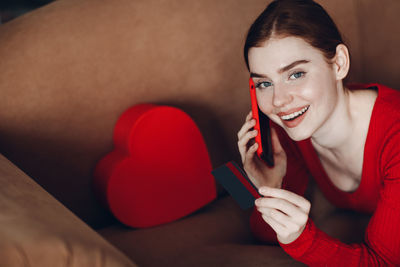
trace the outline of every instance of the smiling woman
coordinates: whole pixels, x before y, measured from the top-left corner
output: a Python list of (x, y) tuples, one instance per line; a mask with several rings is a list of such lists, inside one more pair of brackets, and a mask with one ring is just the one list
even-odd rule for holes
[[(275, 166), (271, 169), (255, 155), (259, 144), (250, 142), (258, 134), (253, 128), (255, 124), (251, 111), (238, 134), (238, 144), (245, 171), (254, 183), (260, 185), (259, 191), (264, 197), (257, 200), (251, 221), (252, 231), (260, 240), (271, 242), (276, 238), (283, 249), (295, 259), (312, 266), (343, 266), (348, 265), (365, 266), (400, 265), (400, 204), (400, 96), (399, 92), (379, 84), (344, 85), (343, 81), (349, 72), (350, 64), (349, 53), (334, 22), (320, 5), (311, 0), (276, 0), (271, 3), (254, 22), (248, 33), (244, 49), (246, 65), (255, 84), (259, 109), (271, 119), (273, 128), (272, 138)], [(309, 215), (311, 204), (304, 196), (310, 174), (328, 199), (338, 207), (372, 214), (363, 243), (349, 245), (329, 236), (315, 226)], [(278, 188), (270, 185), (283, 185)]]

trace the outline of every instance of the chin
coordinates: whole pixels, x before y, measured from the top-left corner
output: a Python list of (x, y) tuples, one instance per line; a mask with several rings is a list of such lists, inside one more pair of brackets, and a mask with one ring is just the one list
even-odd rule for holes
[(305, 140), (311, 137), (311, 136), (308, 132), (302, 131), (297, 131), (293, 129), (285, 129), (285, 130), (288, 135), (292, 140), (296, 141), (296, 142)]

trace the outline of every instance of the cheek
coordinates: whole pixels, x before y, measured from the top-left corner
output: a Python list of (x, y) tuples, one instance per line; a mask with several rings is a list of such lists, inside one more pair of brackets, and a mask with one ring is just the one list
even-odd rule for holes
[(303, 98), (304, 99), (308, 102), (314, 102), (317, 100), (319, 100), (324, 97), (324, 94), (321, 92), (324, 91), (319, 88), (317, 88), (315, 87), (319, 85), (315, 85), (311, 86), (305, 86), (303, 90), (302, 89), (302, 94), (301, 94)]
[(336, 94), (335, 87), (330, 78), (326, 73), (320, 73), (318, 76), (308, 80), (307, 84), (305, 84), (301, 90), (301, 95), (305, 100), (310, 102), (318, 106), (324, 106), (329, 105), (333, 102), (335, 102)]
[(273, 95), (271, 90), (271, 92), (261, 91), (263, 92), (257, 92), (257, 101), (259, 108), (264, 114), (268, 115), (272, 113), (273, 111), (272, 99)]

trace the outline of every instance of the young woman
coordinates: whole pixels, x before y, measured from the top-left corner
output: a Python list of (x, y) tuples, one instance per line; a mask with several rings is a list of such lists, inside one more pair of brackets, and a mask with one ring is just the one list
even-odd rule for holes
[[(255, 122), (250, 112), (238, 134), (238, 144), (244, 168), (250, 178), (258, 188), (263, 197), (256, 200), (256, 209), (251, 218), (252, 231), (265, 241), (272, 241), (275, 236), (283, 249), (295, 259), (313, 266), (341, 266), (400, 265), (400, 93), (383, 85), (373, 84), (346, 86), (342, 82), (348, 73), (350, 64), (349, 52), (332, 20), (322, 7), (311, 0), (278, 0), (271, 3), (256, 20), (249, 30), (244, 50), (246, 63), (256, 87), (257, 99), (260, 110), (270, 118), (272, 126), (272, 138), (275, 166), (270, 168), (256, 156), (257, 144), (253, 141), (258, 132), (253, 129)], [(329, 236), (317, 228), (309, 217), (311, 203), (303, 197), (309, 176), (313, 177), (327, 199), (338, 207), (372, 214), (365, 236), (365, 243), (347, 245)]]

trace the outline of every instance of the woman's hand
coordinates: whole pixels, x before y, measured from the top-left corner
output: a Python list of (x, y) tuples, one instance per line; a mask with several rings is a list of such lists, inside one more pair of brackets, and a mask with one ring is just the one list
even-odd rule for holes
[(310, 202), (306, 199), (292, 192), (282, 189), (263, 187), (258, 190), (264, 197), (256, 200), (255, 202), (257, 209), (262, 215), (263, 220), (270, 225), (276, 233), (279, 242), (285, 244), (291, 243), (299, 237), (303, 231), (307, 223), (311, 206)]
[(252, 129), (256, 123), (252, 116), (252, 111), (247, 116), (244, 124), (238, 133), (238, 146), (244, 169), (252, 182), (258, 189), (262, 186), (266, 186), (280, 188), (282, 183), (282, 180), (286, 173), (287, 161), (286, 154), (281, 145), (275, 129), (271, 128), (271, 134), (274, 162), (275, 163), (274, 167), (269, 167), (258, 157), (256, 153), (258, 146), (259, 145), (253, 141), (257, 134), (257, 130)]

